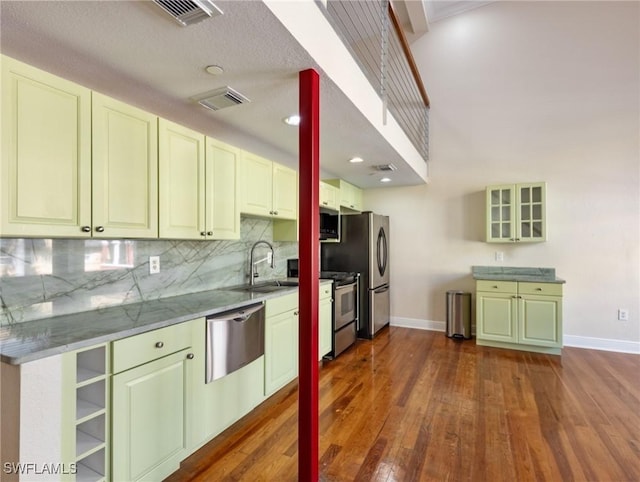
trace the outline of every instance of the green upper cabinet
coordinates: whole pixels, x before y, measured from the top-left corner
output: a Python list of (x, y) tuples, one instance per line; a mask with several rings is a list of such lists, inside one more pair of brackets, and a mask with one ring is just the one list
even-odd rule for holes
[(542, 182), (521, 184), (488, 186), (486, 190), (486, 205), (487, 215), (486, 242), (541, 242), (547, 240), (546, 215), (546, 184)]
[(334, 186), (323, 181), (320, 182), (319, 196), (320, 206), (328, 209), (339, 210), (339, 189)]
[(92, 192), (93, 196), (92, 211), (94, 237), (110, 237), (158, 238), (158, 118), (154, 115), (95, 92), (93, 96), (92, 152)]
[(216, 239), (240, 239), (240, 211), (238, 191), (239, 177), (239, 168), (241, 153), (239, 149), (207, 136), (206, 141), (206, 180), (205, 187), (207, 236)]
[(161, 238), (194, 239), (205, 239), (207, 234), (205, 228), (205, 136), (197, 132), (161, 118), (159, 122), (159, 181), (160, 203), (160, 225), (159, 234)]
[(2, 56), (2, 153), (0, 183), (0, 236), (45, 236), (90, 237), (91, 233), (91, 96), (90, 90), (7, 57)]
[(294, 220), (297, 219), (297, 206), (298, 202), (297, 191), (298, 187), (297, 182), (297, 171), (273, 162), (273, 215), (278, 218)]
[(240, 150), (187, 128), (160, 118), (159, 127), (160, 206), (160, 237), (176, 239), (240, 239), (240, 219), (237, 195)]
[(142, 238), (157, 237), (158, 202), (157, 181), (157, 117), (32, 67), (3, 56), (2, 69), (2, 186), (1, 236), (12, 236)]
[(363, 209), (363, 197), (361, 189), (341, 179), (328, 179), (323, 182), (327, 183), (339, 189), (339, 205), (347, 212), (361, 212)]
[(244, 151), (242, 163), (242, 195), (241, 212), (252, 215), (292, 220), (297, 219), (297, 175), (296, 171), (248, 152)]

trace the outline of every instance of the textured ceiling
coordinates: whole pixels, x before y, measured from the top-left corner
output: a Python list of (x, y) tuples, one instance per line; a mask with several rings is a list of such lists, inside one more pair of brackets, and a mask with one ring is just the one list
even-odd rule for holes
[[(283, 27), (262, 2), (248, 1), (215, 2), (225, 14), (185, 28), (181, 27), (152, 2), (106, 1), (1, 1), (0, 6), (1, 33), (0, 46), (3, 53), (212, 136), (292, 166), (297, 164), (297, 129), (285, 125), (280, 119), (298, 110), (298, 72), (308, 68), (320, 69)], [(380, 175), (372, 170), (371, 165), (394, 163), (399, 169), (393, 175), (393, 185), (421, 184), (422, 180), (382, 137), (332, 82), (321, 72), (321, 167), (325, 176), (339, 176), (362, 187), (380, 187)], [(189, 99), (194, 96), (227, 84), (251, 99), (250, 103), (214, 112), (202, 108)], [(212, 77), (203, 69), (212, 63), (223, 66), (224, 74)], [(357, 155), (367, 160), (363, 165), (350, 165), (346, 160)]]

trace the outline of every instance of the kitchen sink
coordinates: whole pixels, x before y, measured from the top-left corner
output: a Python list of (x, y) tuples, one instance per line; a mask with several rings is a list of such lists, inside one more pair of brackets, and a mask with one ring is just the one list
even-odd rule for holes
[(241, 291), (263, 293), (268, 293), (275, 292), (291, 288), (292, 287), (296, 287), (300, 284), (296, 281), (278, 280), (267, 281), (258, 283), (251, 285), (247, 284), (232, 288), (229, 288), (229, 290), (234, 291)]

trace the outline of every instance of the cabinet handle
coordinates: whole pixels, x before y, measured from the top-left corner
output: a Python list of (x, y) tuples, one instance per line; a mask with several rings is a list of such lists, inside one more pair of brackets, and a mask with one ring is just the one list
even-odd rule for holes
[(96, 232), (100, 233), (104, 232), (105, 228), (102, 226), (98, 226), (95, 228)]
[(534, 290), (538, 291), (542, 291), (542, 288), (539, 288), (539, 287)]
[(82, 226), (81, 229), (81, 231), (86, 233), (91, 232), (91, 227), (89, 226)]
[(273, 213), (274, 215), (278, 215), (278, 211), (274, 211)]
[(328, 205), (328, 202), (324, 201), (321, 203), (324, 205)]
[(213, 234), (213, 232), (212, 231), (208, 231), (207, 234), (208, 236), (212, 236)]
[(195, 355), (192, 353), (190, 353), (186, 355), (187, 359), (190, 359), (188, 360), (194, 359)]
[(156, 349), (157, 348), (162, 348), (164, 345), (165, 344), (161, 341), (157, 342), (155, 344)]
[(201, 231), (200, 234), (200, 235), (204, 237), (205, 235), (206, 237), (206, 233), (205, 231)]
[(296, 316), (300, 315), (299, 314), (299, 311), (295, 311), (294, 314)]

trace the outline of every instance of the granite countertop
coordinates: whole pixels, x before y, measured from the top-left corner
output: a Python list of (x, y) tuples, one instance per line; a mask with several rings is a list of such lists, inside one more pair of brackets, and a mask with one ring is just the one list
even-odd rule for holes
[(473, 278), (477, 280), (512, 281), (533, 282), (558, 283), (562, 284), (566, 281), (556, 277), (555, 268), (525, 267), (480, 266), (472, 266), (472, 272)]
[[(229, 289), (219, 289), (124, 305), (110, 307), (79, 313), (8, 325), (0, 327), (0, 361), (16, 365), (102, 343), (127, 337), (167, 326), (226, 311), (297, 291), (297, 286), (291, 286), (269, 293), (254, 293)], [(320, 285), (332, 282), (328, 280), (320, 280)]]

